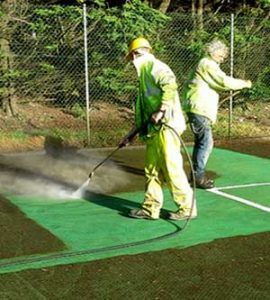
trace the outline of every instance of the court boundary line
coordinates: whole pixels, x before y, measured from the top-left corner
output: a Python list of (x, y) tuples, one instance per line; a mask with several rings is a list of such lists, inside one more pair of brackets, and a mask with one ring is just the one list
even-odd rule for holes
[(222, 190), (226, 190), (236, 188), (256, 187), (257, 186), (265, 186), (270, 185), (269, 181), (268, 183), (257, 183), (238, 185), (232, 186), (216, 187), (211, 189), (207, 189), (207, 191), (224, 197), (230, 199), (244, 204), (270, 213), (270, 207), (267, 207), (256, 203), (246, 199), (236, 196), (229, 194), (225, 192), (222, 192)]

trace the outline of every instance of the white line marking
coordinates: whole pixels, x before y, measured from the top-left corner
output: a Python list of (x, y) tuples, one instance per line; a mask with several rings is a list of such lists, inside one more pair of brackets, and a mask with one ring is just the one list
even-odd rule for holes
[(270, 183), (253, 183), (255, 184), (239, 185), (216, 188), (208, 189), (207, 191), (217, 194), (222, 196), (239, 202), (256, 208), (267, 212), (270, 212), (270, 208), (253, 202), (236, 196), (228, 194), (224, 192), (223, 192), (219, 190), (228, 189), (239, 188), (255, 186), (259, 186), (270, 185)]
[(209, 189), (209, 191), (214, 190), (221, 190), (226, 189), (241, 188), (249, 187), (258, 186), (265, 186), (270, 185), (269, 181), (268, 183), (257, 183), (247, 184), (241, 185), (227, 186), (215, 188)]

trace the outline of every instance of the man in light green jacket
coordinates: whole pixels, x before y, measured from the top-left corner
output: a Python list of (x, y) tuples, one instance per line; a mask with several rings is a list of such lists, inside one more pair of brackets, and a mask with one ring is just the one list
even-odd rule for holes
[(207, 45), (207, 56), (201, 59), (187, 84), (184, 88), (183, 97), (183, 109), (187, 114), (192, 131), (194, 135), (194, 144), (192, 157), (193, 159), (193, 166), (195, 173), (196, 186), (199, 188), (205, 189), (214, 187), (214, 181), (205, 176), (205, 168), (213, 147), (212, 124), (216, 123), (219, 98), (219, 91), (239, 90), (251, 87), (251, 81), (238, 79), (228, 76), (221, 70), (219, 65), (224, 62), (225, 59), (228, 55), (228, 48), (224, 43), (218, 40), (214, 40)]
[[(128, 57), (133, 63), (136, 69), (139, 81), (139, 89), (135, 107), (135, 122), (141, 138), (146, 144), (146, 157), (145, 168), (146, 184), (144, 200), (140, 209), (131, 210), (129, 216), (134, 218), (145, 219), (158, 219), (163, 205), (163, 194), (162, 187), (165, 181), (170, 190), (175, 204), (177, 208), (175, 212), (169, 212), (168, 218), (174, 220), (181, 220), (189, 218), (194, 218), (197, 216), (196, 203), (186, 175), (183, 168), (183, 162), (180, 150), (181, 143), (179, 137), (186, 128), (185, 122), (180, 103), (175, 76), (171, 69), (164, 63), (157, 59), (151, 52), (151, 47), (148, 41), (143, 38), (137, 38), (130, 43)], [(123, 144), (130, 142), (129, 137), (121, 143)]]

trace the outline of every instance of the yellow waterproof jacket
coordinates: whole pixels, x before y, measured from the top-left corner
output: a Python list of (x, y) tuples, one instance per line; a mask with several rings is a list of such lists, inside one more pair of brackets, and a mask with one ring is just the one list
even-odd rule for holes
[(183, 111), (195, 113), (209, 118), (212, 123), (216, 122), (218, 107), (219, 96), (218, 92), (222, 91), (235, 90), (239, 90), (243, 88), (248, 87), (248, 83), (246, 81), (228, 76), (221, 70), (219, 64), (209, 57), (204, 57), (206, 58), (201, 59), (195, 71), (191, 76), (191, 78), (188, 82), (183, 91)]
[(135, 107), (135, 122), (137, 128), (142, 128), (146, 124), (148, 124), (146, 130), (142, 131), (140, 134), (142, 138), (149, 137), (157, 131), (160, 127), (149, 123), (151, 116), (154, 112), (158, 111), (161, 105), (166, 105), (166, 112), (162, 121), (175, 129), (180, 134), (184, 131), (186, 127), (178, 93), (176, 79), (174, 74), (170, 68), (164, 63), (157, 59), (151, 54), (146, 54), (133, 61), (139, 77), (139, 89)]

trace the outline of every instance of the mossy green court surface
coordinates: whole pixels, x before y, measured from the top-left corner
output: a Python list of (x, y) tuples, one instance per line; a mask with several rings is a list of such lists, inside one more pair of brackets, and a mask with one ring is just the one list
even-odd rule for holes
[[(197, 190), (196, 195), (198, 210), (198, 218), (189, 221), (173, 222), (162, 217), (154, 221), (130, 219), (127, 215), (128, 211), (139, 206), (144, 196), (143, 189), (114, 193), (109, 195), (90, 191), (86, 193), (83, 199), (43, 197), (42, 196), (5, 194), (5, 198), (23, 214), (25, 218), (34, 221), (32, 227), (37, 226), (48, 233), (51, 239), (60, 243), (51, 249), (47, 244), (47, 250), (19, 251), (19, 255), (14, 252), (9, 256), (6, 251), (0, 262), (1, 283), (0, 299), (15, 299), (19, 293), (19, 286), (11, 292), (11, 286), (4, 278), (11, 278), (16, 274), (16, 280), (24, 281), (25, 299), (58, 299), (60, 289), (48, 281), (46, 287), (42, 284), (43, 292), (30, 274), (54, 274), (61, 277), (64, 285), (68, 284), (64, 270), (69, 270), (79, 280), (87, 281), (90, 286), (88, 293), (81, 290), (76, 298), (76, 285), (65, 290), (62, 299), (78, 299), (83, 296), (86, 300), (90, 294), (93, 299), (120, 299), (127, 296), (129, 291), (133, 299), (158, 299), (167, 295), (167, 299), (177, 299), (177, 285), (182, 292), (182, 299), (204, 299), (227, 295), (227, 299), (244, 299), (249, 290), (249, 295), (263, 299), (270, 297), (270, 286), (265, 277), (265, 268), (269, 267), (269, 255), (266, 250), (270, 245), (269, 238), (270, 222), (270, 180), (269, 175), (270, 163), (268, 159), (222, 149), (215, 149), (209, 161), (208, 168), (217, 174), (215, 190)], [(96, 276), (103, 282), (99, 289), (94, 275), (85, 279), (83, 272), (78, 276), (78, 269), (83, 270), (96, 269), (97, 274), (102, 268), (102, 264), (107, 265), (107, 272), (115, 274), (115, 278), (111, 278), (111, 282), (117, 282), (119, 288), (113, 287), (105, 274)], [(16, 242), (20, 249), (20, 243), (25, 242), (31, 247), (34, 239), (38, 240), (43, 237), (31, 235), (29, 226), (26, 233), (16, 241), (12, 238), (4, 241), (12, 242), (11, 249)], [(164, 191), (165, 203), (163, 211), (176, 209), (169, 193), (165, 186)], [(247, 268), (245, 281), (237, 277), (240, 290), (236, 290), (237, 282), (232, 278), (241, 274), (243, 269)], [(225, 273), (224, 284), (231, 292), (220, 289), (222, 267)], [(146, 298), (135, 291), (136, 286), (144, 287)], [(121, 162), (124, 155), (124, 151), (116, 159)], [(50, 290), (50, 284), (55, 290), (55, 298)], [(160, 284), (155, 288), (155, 275)], [(255, 284), (260, 274), (262, 278), (259, 284)], [(11, 215), (12, 223), (16, 224), (16, 218)], [(254, 282), (252, 287), (252, 268), (254, 272)], [(124, 273), (126, 284), (120, 280)], [(136, 259), (141, 266), (133, 266)], [(92, 179), (103, 181), (102, 176)], [(161, 280), (162, 272), (167, 279)], [(166, 273), (165, 263), (170, 271)], [(106, 291), (112, 293), (106, 298)], [(239, 269), (236, 275), (234, 267)], [(127, 274), (133, 274), (129, 280)], [(73, 277), (68, 274), (68, 281)], [(35, 289), (28, 288), (34, 284)], [(127, 171), (127, 165), (122, 171)], [(123, 262), (116, 267), (117, 263)]]

